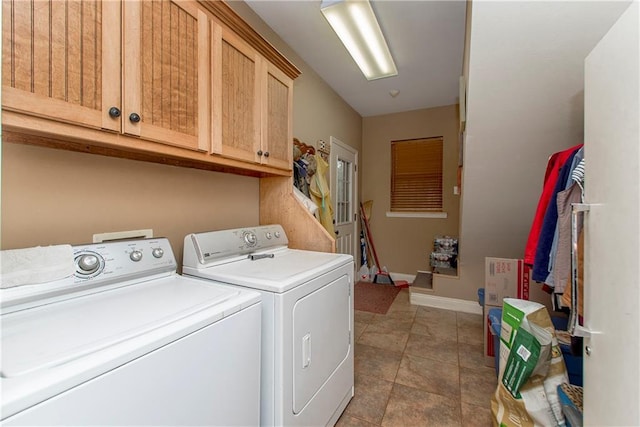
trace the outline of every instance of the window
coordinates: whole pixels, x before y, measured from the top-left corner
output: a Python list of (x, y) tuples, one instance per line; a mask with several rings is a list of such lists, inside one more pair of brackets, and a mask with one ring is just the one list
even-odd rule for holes
[(441, 212), (443, 208), (442, 201), (443, 137), (438, 137), (397, 141), (392, 141), (391, 146), (392, 171), (391, 178), (391, 212)]

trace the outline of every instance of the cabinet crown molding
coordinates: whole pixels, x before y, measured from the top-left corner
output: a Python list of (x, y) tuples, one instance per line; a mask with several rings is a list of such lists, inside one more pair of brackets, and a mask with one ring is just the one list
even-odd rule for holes
[(221, 23), (237, 34), (252, 47), (278, 68), (291, 79), (297, 78), (301, 73), (299, 69), (284, 56), (272, 45), (257, 32), (243, 19), (225, 2), (221, 0), (198, 0), (201, 5), (209, 12)]

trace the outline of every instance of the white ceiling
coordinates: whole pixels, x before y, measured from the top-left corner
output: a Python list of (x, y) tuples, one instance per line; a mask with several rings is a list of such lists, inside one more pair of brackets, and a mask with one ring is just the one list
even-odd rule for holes
[[(458, 83), (462, 70), (465, 24), (465, 0), (428, 1), (370, 0), (398, 69), (398, 76), (371, 81), (367, 81), (320, 12), (320, 0), (275, 1), (271, 0), (244, 0), (313, 70), (314, 70), (350, 105), (363, 117), (455, 104), (458, 99)], [(394, 98), (388, 93), (392, 90), (398, 90), (399, 94)]]

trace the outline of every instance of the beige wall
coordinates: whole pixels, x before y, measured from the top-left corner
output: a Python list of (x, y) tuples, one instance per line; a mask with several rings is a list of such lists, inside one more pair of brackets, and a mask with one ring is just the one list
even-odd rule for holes
[[(259, 206), (258, 193), (259, 180), (255, 178), (184, 168), (36, 147), (4, 143), (2, 147), (2, 182), (1, 249), (7, 249), (61, 243), (81, 244), (90, 241), (94, 233), (147, 228), (152, 228), (156, 236), (168, 236), (180, 263), (184, 236), (189, 232), (254, 225), (258, 223)], [(251, 24), (304, 72), (294, 83), (294, 135), (308, 143), (334, 135), (360, 150), (362, 127), (361, 117), (343, 101), (242, 2), (232, 2), (233, 7)]]
[(475, 291), (484, 283), (484, 257), (522, 258), (528, 234), (541, 190), (547, 161), (552, 153), (583, 142), (583, 76), (584, 58), (628, 4), (613, 2), (489, 2), (474, 1), (470, 37), (469, 76), (467, 102), (467, 122), (464, 149), (464, 166), (460, 247), (459, 281), (440, 280), (441, 287), (459, 287), (461, 298), (476, 300)]
[(258, 224), (258, 180), (254, 178), (73, 152), (17, 144), (5, 143), (3, 147), (2, 190), (2, 249), (62, 243), (78, 244), (92, 241), (93, 233), (152, 228), (155, 236), (169, 237), (177, 256), (181, 260), (182, 240), (189, 232), (254, 225)]
[[(457, 105), (447, 106), (386, 115), (367, 117), (363, 119), (363, 143), (365, 148), (362, 154), (362, 201), (373, 200), (371, 220), (371, 231), (380, 263), (388, 268), (389, 272), (415, 275), (417, 270), (429, 270), (429, 255), (432, 250), (434, 236), (443, 234), (457, 236), (459, 220), (459, 196), (453, 195), (453, 188), (456, 183), (456, 178), (458, 159), (458, 124)], [(386, 214), (390, 206), (390, 181), (391, 159), (390, 142), (394, 140), (421, 138), (434, 136), (444, 136), (444, 179), (443, 183), (444, 209), (448, 215), (447, 219), (405, 218), (387, 218)]]

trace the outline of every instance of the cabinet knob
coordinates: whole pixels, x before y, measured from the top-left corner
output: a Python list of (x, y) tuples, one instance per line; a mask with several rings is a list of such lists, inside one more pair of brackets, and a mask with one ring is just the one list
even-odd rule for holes
[(139, 114), (135, 113), (131, 113), (129, 117), (129, 119), (132, 123), (136, 123), (140, 122), (141, 118)]
[(110, 117), (112, 118), (116, 118), (120, 117), (121, 113), (120, 109), (119, 109), (116, 107), (111, 107), (108, 112)]
[(268, 159), (269, 155), (269, 152), (267, 151), (268, 152), (264, 152), (264, 157), (267, 157)]
[(257, 151), (257, 155), (260, 156), (264, 155), (263, 154), (262, 150), (258, 150), (260, 151)]

